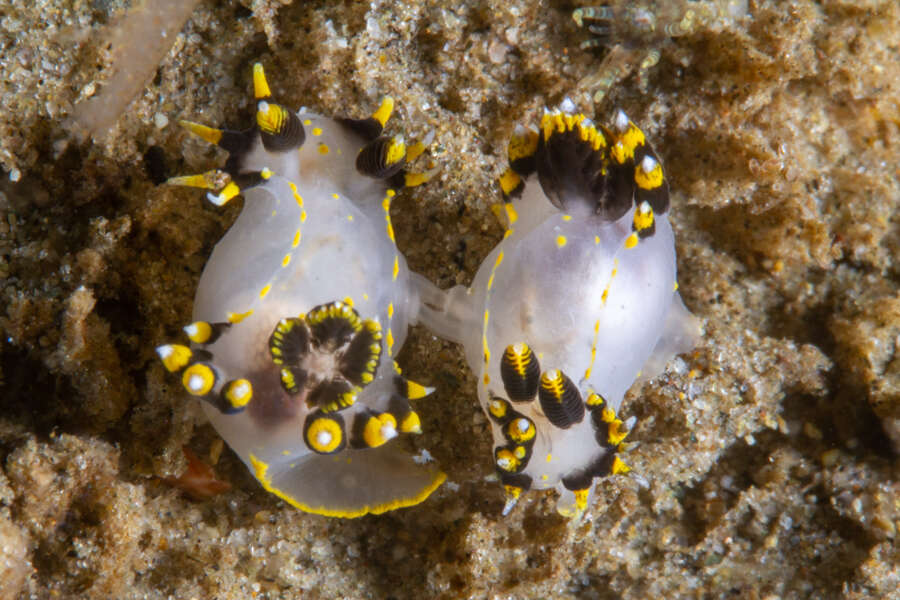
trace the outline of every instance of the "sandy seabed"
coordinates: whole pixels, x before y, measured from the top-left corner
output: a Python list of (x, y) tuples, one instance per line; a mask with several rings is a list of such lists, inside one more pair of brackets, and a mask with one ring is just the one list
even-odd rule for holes
[[(446, 470), (449, 482), (419, 507), (348, 521), (303, 514), (262, 490), (156, 359), (153, 349), (189, 321), (193, 291), (209, 252), (238, 213), (240, 202), (218, 210), (191, 190), (157, 185), (168, 176), (205, 171), (223, 158), (176, 127), (178, 117), (237, 128), (251, 121), (250, 64), (263, 62), (276, 95), (287, 105), (363, 117), (390, 93), (407, 134), (436, 133), (432, 155), (442, 169), (433, 182), (399, 194), (392, 211), (399, 246), (413, 268), (444, 287), (468, 281), (503, 231), (491, 210), (513, 125), (568, 95), (586, 107), (604, 53), (579, 48), (590, 37), (575, 25), (569, 2), (400, 2), (202, 1), (185, 17), (171, 13), (172, 32), (156, 59), (145, 27), (121, 32), (122, 0), (23, 2), (0, 2), (0, 166), (0, 329), (0, 599), (53, 598), (866, 598), (900, 598), (900, 485), (896, 474), (900, 435), (900, 5), (894, 0), (703, 1), (656, 3), (702, 16), (677, 35), (619, 39), (633, 56), (658, 49), (660, 62), (642, 75), (624, 75), (595, 110), (602, 123), (620, 106), (645, 130), (665, 164), (671, 187), (681, 295), (706, 328), (700, 346), (672, 362), (664, 375), (630, 392), (622, 414), (638, 418), (628, 462), (641, 477), (617, 476), (598, 483), (596, 502), (577, 524), (555, 514), (552, 494), (529, 492), (509, 517), (501, 518), (502, 487), (486, 479), (492, 472), (490, 434), (460, 349), (416, 327), (399, 357), (408, 375), (439, 390), (419, 407), (425, 434), (414, 440)], [(163, 481), (184, 472), (183, 445), (202, 456), (233, 489), (198, 503)], [(116, 73), (136, 76), (138, 95), (132, 100)]]

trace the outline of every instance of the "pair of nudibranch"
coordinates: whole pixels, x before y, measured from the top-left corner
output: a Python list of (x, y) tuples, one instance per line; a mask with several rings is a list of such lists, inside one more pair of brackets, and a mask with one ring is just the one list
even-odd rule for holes
[(388, 97), (368, 119), (330, 118), (302, 110), (294, 112), (274, 102), (260, 64), (252, 71), (257, 109), (255, 126), (239, 133), (185, 122), (186, 129), (230, 152), (224, 169), (169, 181), (212, 190), (208, 198), (219, 205), (242, 193), (246, 199), (239, 217), (214, 250), (199, 281), (191, 324), (184, 328), (191, 345), (169, 344), (157, 348), (166, 369), (179, 374), (186, 392), (201, 399), (214, 426), (267, 490), (300, 509), (326, 515), (352, 517), (420, 503), (446, 479), (443, 472), (389, 442), (402, 433), (420, 433), (420, 420), (410, 403), (434, 391), (402, 377), (394, 360), (410, 324), (418, 322), (464, 347), (469, 364), (478, 374), (478, 396), (493, 426), (495, 467), (507, 493), (506, 514), (525, 489), (557, 488), (561, 493), (559, 507), (565, 515), (584, 511), (595, 478), (629, 470), (618, 456), (629, 428), (615, 413), (636, 377), (653, 377), (673, 354), (691, 348), (698, 328), (677, 295), (673, 234), (666, 218), (668, 191), (661, 165), (639, 129), (620, 111), (610, 129), (596, 126), (569, 102), (543, 115), (538, 130), (518, 128), (509, 145), (509, 168), (500, 179), (508, 228), (503, 239), (482, 264), (471, 286), (442, 291), (410, 270), (396, 247), (389, 209), (395, 189), (425, 183), (434, 171), (409, 171), (410, 164), (425, 151), (428, 141), (406, 144), (401, 137), (382, 135), (394, 105)]

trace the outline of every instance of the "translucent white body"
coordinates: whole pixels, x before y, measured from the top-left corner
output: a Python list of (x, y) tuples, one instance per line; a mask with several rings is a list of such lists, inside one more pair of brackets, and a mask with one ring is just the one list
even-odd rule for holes
[[(459, 286), (443, 293), (417, 277), (424, 303), (419, 320), (440, 335), (463, 344), (469, 365), (478, 376), (478, 397), (487, 413), (492, 395), (505, 396), (499, 362), (506, 346), (526, 342), (539, 360), (542, 373), (557, 368), (570, 377), (585, 400), (591, 391), (602, 395), (607, 405), (618, 411), (625, 393), (638, 377), (655, 377), (674, 354), (690, 349), (696, 341), (699, 325), (683, 306), (676, 290), (676, 269), (673, 233), (665, 216), (657, 216), (654, 234), (627, 249), (624, 241), (631, 233), (633, 209), (615, 222), (604, 222), (589, 212), (565, 215), (552, 206), (534, 177), (527, 182), (523, 197), (515, 202), (518, 218), (509, 225), (511, 230), (483, 262), (470, 288)], [(535, 422), (536, 436), (531, 457), (522, 473), (529, 475), (535, 489), (555, 488), (560, 492), (559, 511), (570, 511), (575, 495), (563, 487), (561, 479), (595, 463), (607, 451), (597, 443), (589, 414), (566, 430), (552, 426), (536, 401), (512, 403), (512, 407)], [(507, 443), (499, 426), (492, 421), (495, 446)]]
[(278, 366), (272, 362), (268, 341), (276, 325), (283, 318), (296, 317), (321, 304), (340, 300), (352, 305), (363, 319), (377, 319), (383, 328), (383, 350), (375, 379), (362, 389), (354, 405), (339, 412), (348, 423), (359, 410), (385, 411), (394, 389), (392, 359), (404, 342), (408, 325), (417, 312), (418, 300), (412, 295), (406, 263), (395, 247), (387, 209), (391, 203), (385, 183), (358, 174), (353, 163), (363, 142), (333, 120), (310, 113), (300, 113), (307, 139), (299, 151), (268, 153), (259, 145), (240, 163), (243, 170), (269, 169), (275, 174), (262, 184), (246, 191), (243, 212), (215, 248), (202, 275), (196, 295), (193, 316), (196, 321), (224, 322), (230, 314), (252, 313), (230, 327), (217, 341), (207, 347), (222, 381), (245, 377), (253, 384), (254, 398), (243, 412), (231, 416), (204, 402), (205, 411), (218, 431), (267, 489), (300, 508), (321, 514), (347, 516), (381, 512), (421, 501), (443, 481), (444, 475), (436, 469), (417, 465), (395, 440), (377, 448), (347, 449), (331, 456), (311, 452), (303, 438), (304, 422), (311, 409), (302, 401), (286, 393), (280, 384)]

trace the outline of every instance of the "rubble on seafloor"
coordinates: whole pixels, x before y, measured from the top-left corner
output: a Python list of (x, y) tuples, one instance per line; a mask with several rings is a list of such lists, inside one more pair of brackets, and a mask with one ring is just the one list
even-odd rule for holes
[[(250, 122), (250, 64), (263, 62), (283, 102), (328, 113), (368, 113), (385, 92), (393, 96), (413, 136), (433, 128), (439, 175), (428, 185), (398, 194), (392, 213), (399, 247), (412, 267), (443, 287), (467, 282), (503, 232), (491, 212), (513, 125), (568, 95), (583, 98), (605, 51), (585, 49), (569, 3), (524, 1), (335, 3), (263, 0), (196, 4), (158, 64), (146, 65), (153, 53), (120, 52), (109, 37), (137, 1), (20, 3), (0, 0), (0, 166), (0, 294), (0, 398), (0, 598), (460, 598), (896, 598), (900, 584), (898, 452), (900, 448), (900, 227), (900, 171), (900, 7), (894, 0), (688, 1), (670, 4), (710, 14), (674, 36), (650, 36), (660, 60), (642, 75), (624, 73), (597, 108), (600, 123), (620, 106), (651, 136), (671, 183), (680, 290), (688, 308), (704, 321), (705, 337), (696, 350), (673, 361), (663, 376), (630, 392), (621, 412), (638, 418), (628, 462), (642, 479), (619, 475), (598, 484), (596, 501), (579, 523), (555, 514), (551, 496), (532, 492), (504, 519), (502, 489), (485, 478), (492, 472), (490, 436), (459, 348), (414, 328), (399, 358), (405, 372), (439, 390), (420, 410), (424, 434), (418, 441), (447, 472), (449, 484), (417, 507), (350, 521), (302, 514), (263, 490), (164, 373), (152, 350), (189, 318), (194, 288), (207, 256), (240, 208), (216, 209), (188, 190), (157, 185), (167, 176), (210, 169), (222, 157), (173, 125), (179, 118), (237, 127)], [(184, 446), (191, 448), (231, 489), (199, 503), (166, 482), (185, 473)], [(119, 99), (109, 128), (85, 142), (71, 137), (72, 121), (104, 93)], [(122, 69), (148, 73), (130, 105), (109, 84)]]

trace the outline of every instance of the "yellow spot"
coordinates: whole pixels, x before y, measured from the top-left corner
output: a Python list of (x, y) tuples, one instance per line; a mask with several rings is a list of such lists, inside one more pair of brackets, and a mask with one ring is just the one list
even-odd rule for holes
[(406, 173), (404, 177), (404, 187), (415, 187), (424, 183), (431, 179), (431, 175), (428, 173)]
[(546, 462), (550, 463), (553, 459), (552, 454), (548, 453), (546, 456)]
[[(594, 334), (591, 346), (591, 356), (589, 364), (585, 372), (584, 378), (588, 380), (592, 372), (592, 368), (596, 358), (597, 346), (599, 336), (600, 322), (599, 319), (595, 322), (594, 329)], [(608, 291), (608, 285), (607, 289), (602, 293), (602, 299), (605, 304)], [(587, 403), (590, 404), (590, 396)], [(592, 395), (596, 397), (596, 394)]]
[(403, 160), (406, 155), (406, 147), (404, 142), (400, 141), (396, 138), (393, 138), (389, 144), (385, 156), (385, 165), (393, 165)]
[(363, 439), (367, 446), (375, 448), (382, 445), (391, 439), (396, 435), (397, 424), (395, 418), (389, 413), (383, 413), (380, 415), (370, 417), (364, 426), (363, 435)]
[(257, 124), (262, 131), (271, 134), (277, 134), (281, 132), (288, 118), (288, 114), (286, 110), (278, 104), (261, 101), (258, 106), (256, 117)]
[(318, 417), (308, 426), (306, 433), (306, 441), (310, 448), (321, 453), (329, 453), (333, 452), (340, 447), (343, 441), (343, 432), (338, 422), (331, 418), (327, 417)]
[(603, 422), (607, 423), (611, 423), (616, 420), (616, 416), (614, 410), (607, 406), (603, 406), (601, 413), (601, 418)]
[(398, 277), (399, 273), (399, 260), (397, 256), (395, 255), (394, 259), (392, 277), (393, 280), (396, 281)]
[(343, 299), (343, 302), (350, 307), (354, 307), (354, 302), (352, 298), (348, 296)]
[(559, 235), (556, 239), (557, 247), (561, 248), (565, 246), (567, 242), (567, 238), (563, 235)]
[(388, 349), (388, 355), (392, 354), (392, 349), (394, 342), (394, 340), (391, 329), (389, 328), (385, 337), (385, 339)]
[(347, 215), (347, 220), (352, 222), (354, 218), (352, 214), (351, 215)]
[(499, 178), (499, 182), (502, 192), (506, 195), (508, 195), (516, 189), (521, 183), (521, 177), (516, 172), (511, 169), (508, 169), (503, 172)]
[(677, 282), (673, 282), (673, 292), (675, 292), (677, 291), (679, 286), (678, 287), (678, 282), (676, 281)]
[(535, 152), (537, 148), (538, 137), (537, 133), (531, 130), (526, 130), (521, 135), (513, 134), (510, 139), (507, 149), (508, 161), (513, 162), (521, 158), (532, 156)]
[(412, 162), (422, 154), (425, 150), (425, 145), (420, 141), (416, 141), (408, 147), (406, 156), (407, 162)]
[(396, 195), (396, 191), (393, 189), (389, 188), (386, 192), (386, 195), (391, 198), (392, 198)]
[(297, 187), (294, 182), (289, 182), (289, 185), (292, 192), (294, 198), (299, 207), (303, 208), (303, 198), (299, 195)]
[(291, 254), (289, 253), (283, 257), (282, 263), (282, 267), (286, 267), (289, 265), (291, 258)]
[(308, 126), (312, 124), (312, 122), (310, 119), (306, 119), (303, 121), (303, 125)]
[(635, 170), (634, 180), (638, 187), (645, 190), (652, 190), (661, 186), (664, 178), (662, 168), (659, 162), (656, 162), (655, 166), (651, 169), (649, 173), (646, 173), (640, 165)]
[(504, 208), (510, 225), (514, 224), (518, 219), (518, 215), (516, 209), (512, 203), (505, 203)]
[(307, 219), (307, 212), (304, 210), (302, 210), (300, 214), (300, 219), (301, 223), (304, 223)]
[(626, 465), (617, 455), (614, 459), (611, 469), (611, 474), (625, 474), (631, 471), (631, 468)]
[(638, 231), (642, 231), (651, 227), (654, 221), (654, 214), (648, 202), (642, 202), (640, 206), (634, 211), (633, 222), (634, 228)]
[(243, 313), (227, 312), (227, 318), (228, 322), (234, 324), (239, 323), (245, 319), (253, 314), (253, 310), (251, 309)]
[(571, 221), (572, 217), (572, 216), (567, 214), (562, 216), (562, 220), (566, 222), (567, 222)]
[(197, 123), (185, 120), (180, 120), (179, 125), (194, 135), (212, 144), (218, 144), (221, 139), (223, 132), (222, 130), (213, 128)]
[(257, 100), (271, 96), (271, 92), (265, 76), (264, 69), (260, 62), (253, 65), (253, 74), (254, 96)]
[(574, 490), (576, 508), (579, 511), (584, 511), (586, 508), (590, 489)]
[(596, 244), (597, 246), (600, 242), (600, 240), (599, 236), (595, 236), (594, 239), (595, 246)]
[(235, 182), (231, 181), (225, 187), (213, 201), (217, 206), (222, 206), (238, 195), (240, 194), (240, 188)]
[(182, 382), (185, 389), (192, 395), (199, 396), (203, 396), (210, 392), (215, 382), (215, 374), (209, 366), (201, 363), (196, 363), (186, 368), (182, 377)]
[(610, 154), (615, 161), (619, 164), (623, 164), (627, 159), (627, 154), (624, 145), (620, 142), (618, 142), (612, 146), (610, 150)]
[(516, 455), (515, 453), (506, 448), (502, 448), (496, 452), (496, 463), (499, 468), (505, 471), (512, 472), (517, 470), (521, 461)]
[(171, 344), (158, 347), (157, 352), (165, 367), (170, 372), (176, 372), (183, 368), (187, 364), (192, 356), (192, 351), (187, 346), (176, 344)]
[(631, 233), (626, 239), (624, 244), (626, 249), (631, 249), (635, 247), (638, 243), (638, 237), (636, 233)]
[(237, 379), (228, 384), (224, 394), (226, 400), (230, 403), (233, 408), (242, 408), (248, 404), (252, 398), (252, 383), (246, 379)]
[(628, 160), (633, 158), (635, 149), (645, 144), (645, 137), (642, 131), (633, 123), (629, 122), (628, 128), (621, 136), (616, 146), (621, 146), (621, 156), (616, 156), (617, 151), (615, 145), (613, 149), (614, 158), (621, 164)]
[(192, 187), (196, 188), (213, 190), (221, 185), (218, 179), (219, 175), (217, 171), (213, 170), (200, 174), (172, 177), (166, 180), (166, 184), (170, 185)]
[(616, 419), (611, 423), (609, 424), (608, 431), (608, 443), (615, 447), (626, 438), (629, 433), (628, 429), (624, 429), (622, 421)]
[(200, 344), (206, 343), (212, 335), (212, 328), (209, 323), (202, 321), (198, 321), (192, 323), (184, 328), (185, 331), (191, 341)]
[(387, 314), (389, 319), (392, 319), (394, 312), (394, 308), (393, 303), (389, 303), (387, 310)]
[(324, 156), (325, 155), (329, 154), (330, 150), (329, 145), (323, 143), (318, 145), (318, 153)]
[(548, 475), (544, 474), (542, 476), (541, 474), (541, 479), (544, 481), (548, 480)]
[(423, 398), (430, 394), (430, 390), (424, 386), (412, 380), (406, 380), (406, 395), (408, 399), (415, 400)]
[(322, 133), (322, 129), (318, 127), (316, 127), (312, 129), (312, 134), (315, 136), (320, 136)]
[(337, 193), (332, 193), (332, 198), (336, 200), (340, 198), (339, 194)]
[(295, 248), (300, 244), (301, 238), (301, 232), (299, 228), (298, 228), (295, 233), (292, 242), (292, 247)]
[(368, 294), (366, 293), (363, 294), (363, 299), (366, 300), (370, 299), (369, 298)]
[(264, 298), (268, 294), (271, 289), (271, 284), (268, 284), (261, 289), (259, 294), (261, 299)]
[(391, 223), (389, 221), (386, 226), (386, 227), (387, 234), (389, 238), (393, 243), (395, 241), (395, 237), (393, 228)]
[[(380, 123), (383, 128), (391, 115), (394, 107), (394, 99), (390, 96), (385, 96), (380, 106), (372, 115), (373, 118)], [(382, 54), (382, 59), (385, 57)]]
[(401, 433), (415, 433), (417, 434), (422, 432), (420, 419), (418, 415), (415, 411), (410, 411), (402, 420), (399, 425)]
[(590, 407), (595, 407), (602, 406), (604, 403), (603, 397), (595, 392), (591, 392), (588, 397), (586, 401), (586, 405)]

